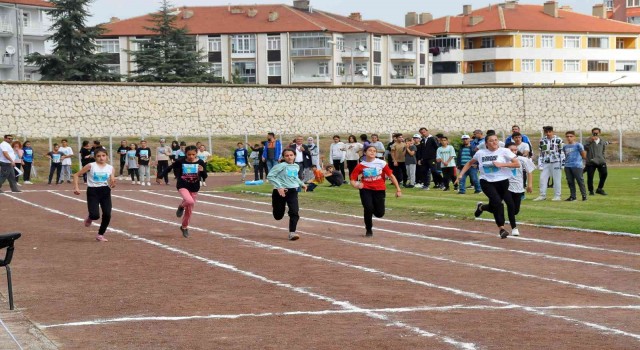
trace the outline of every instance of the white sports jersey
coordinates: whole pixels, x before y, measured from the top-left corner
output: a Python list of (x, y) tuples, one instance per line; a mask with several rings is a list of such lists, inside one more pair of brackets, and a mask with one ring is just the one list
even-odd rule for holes
[(106, 164), (101, 168), (97, 163), (94, 162), (90, 163), (91, 167), (87, 175), (87, 187), (98, 187), (109, 186), (109, 179), (113, 172), (113, 168), (110, 164)]
[(517, 156), (520, 163), (520, 167), (511, 169), (512, 175), (509, 179), (509, 191), (513, 193), (523, 193), (525, 192), (523, 180), (524, 172), (531, 173), (535, 170), (535, 166), (532, 160), (529, 158), (521, 156)]
[(478, 162), (480, 173), (480, 178), (490, 182), (496, 182), (508, 179), (510, 178), (512, 173), (510, 168), (502, 167), (504, 168), (499, 168), (494, 165), (494, 162), (508, 163), (517, 156), (508, 149), (504, 148), (499, 148), (493, 152), (487, 149), (482, 149), (477, 151), (473, 158)]

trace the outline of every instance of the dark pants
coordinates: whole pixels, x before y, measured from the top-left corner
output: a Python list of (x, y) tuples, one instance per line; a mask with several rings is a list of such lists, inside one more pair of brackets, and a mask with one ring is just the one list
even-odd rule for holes
[(608, 175), (608, 172), (606, 164), (600, 165), (586, 165), (588, 191), (592, 192), (594, 189), (593, 182), (596, 169), (598, 170), (599, 180), (598, 189), (603, 189), (606, 180)]
[(364, 217), (365, 227), (368, 232), (372, 230), (373, 223), (372, 219), (374, 215), (378, 218), (384, 217), (385, 211), (385, 201), (386, 191), (381, 191), (365, 189), (359, 189), (360, 197), (364, 210)]
[(342, 162), (338, 159), (334, 159), (333, 162), (333, 164), (334, 168), (342, 174), (344, 179), (347, 179), (346, 175), (345, 177), (345, 172), (344, 163)]
[(260, 161), (256, 166), (254, 163), (254, 171), (255, 181), (261, 180), (265, 180), (264, 179), (266, 168), (266, 163)]
[(304, 162), (296, 162), (296, 163), (299, 167), (298, 178), (303, 181), (304, 175), (305, 166), (304, 168)]
[(4, 183), (6, 179), (9, 182), (11, 190), (14, 192), (18, 192), (19, 191), (16, 180), (15, 179), (15, 171), (11, 165), (11, 163), (8, 163), (0, 162), (0, 188)]
[(498, 227), (504, 226), (505, 221), (503, 200), (507, 205), (507, 209), (509, 213), (509, 218), (513, 217), (514, 222), (511, 222), (512, 228), (515, 227), (514, 205), (508, 190), (509, 184), (509, 179), (495, 182), (491, 182), (481, 179), (480, 182), (483, 193), (489, 198), (489, 205), (482, 205), (482, 210), (493, 213), (495, 221)]
[[(455, 167), (443, 167), (442, 170), (443, 177), (443, 181), (442, 183), (446, 189), (449, 189), (450, 182), (454, 182), (455, 180)], [(461, 185), (464, 186), (464, 184)]]
[(130, 168), (129, 167), (128, 172), (130, 176), (132, 181), (140, 181), (140, 178), (138, 168)]
[[(161, 160), (157, 161), (157, 174), (160, 174), (166, 170), (169, 166), (169, 161), (167, 160)], [(163, 177), (165, 184), (169, 184), (169, 180), (168, 173)]]
[(565, 167), (565, 173), (568, 185), (570, 192), (570, 197), (576, 199), (576, 189), (575, 182), (577, 182), (582, 196), (586, 198), (586, 191), (584, 182), (583, 177), (583, 169), (574, 167)]
[(407, 173), (406, 169), (405, 162), (398, 162), (396, 167), (394, 163), (390, 163), (390, 167), (393, 172), (393, 174), (398, 182), (398, 183), (406, 185), (407, 179)]
[(523, 193), (515, 193), (509, 191), (507, 196), (511, 198), (511, 201), (504, 200), (507, 205), (507, 209), (510, 223), (512, 229), (516, 227), (517, 225), (515, 216), (519, 214)]
[(335, 177), (337, 176), (328, 176), (324, 178), (330, 183), (330, 184), (334, 186), (338, 186), (338, 187), (342, 185), (344, 183), (340, 181)]
[[(18, 171), (14, 169), (15, 174), (15, 178), (16, 182), (19, 182), (19, 178)], [(15, 163), (15, 168), (20, 169), (22, 169), (22, 164)]]
[(26, 181), (30, 181), (32, 166), (32, 162), (24, 162), (24, 169), (23, 180)]
[(286, 206), (290, 207), (288, 213), (289, 217), (289, 232), (296, 232), (297, 225), (299, 217), (298, 193), (296, 188), (291, 188), (286, 190), (285, 197), (281, 196), (275, 188), (272, 193), (272, 198), (273, 216), (276, 220), (280, 220), (284, 217)]
[(126, 162), (126, 156), (121, 156), (120, 158), (120, 162), (119, 175), (122, 176), (123, 176), (125, 166)]
[(48, 179), (48, 184), (51, 184), (54, 172), (56, 173), (56, 184), (58, 184), (59, 183), (62, 166), (62, 164), (60, 163), (51, 163), (50, 167), (50, 171)]
[(103, 236), (111, 220), (112, 203), (110, 194), (111, 190), (108, 186), (104, 186), (100, 187), (87, 187), (87, 202), (89, 214), (89, 218), (92, 220), (96, 220), (100, 219), (100, 207), (102, 210), (102, 219), (98, 234)]
[(424, 180), (424, 185), (429, 186), (431, 181), (431, 177), (433, 177), (433, 181), (435, 185), (441, 185), (443, 180), (441, 175), (437, 172), (437, 163), (435, 159), (428, 159), (425, 161), (423, 161), (424, 171), (423, 173), (425, 177)]
[(347, 168), (349, 173), (349, 177), (351, 177), (351, 175), (354, 170), (358, 164), (358, 160), (348, 160), (346, 161), (347, 165)]
[(425, 172), (425, 166), (421, 165), (416, 165), (416, 183), (423, 184), (426, 175)]

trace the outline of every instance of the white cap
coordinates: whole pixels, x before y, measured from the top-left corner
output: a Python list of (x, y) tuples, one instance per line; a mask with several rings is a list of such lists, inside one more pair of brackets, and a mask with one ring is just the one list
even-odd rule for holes
[(462, 140), (466, 139), (470, 139), (470, 136), (465, 134), (466, 135), (462, 135), (461, 139), (464, 139)]
[(414, 133), (413, 138), (421, 138), (421, 135), (419, 134), (415, 134)]

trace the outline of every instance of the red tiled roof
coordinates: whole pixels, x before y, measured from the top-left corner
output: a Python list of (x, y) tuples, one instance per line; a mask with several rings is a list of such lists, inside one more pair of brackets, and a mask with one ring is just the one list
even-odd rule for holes
[[(354, 33), (365, 32), (379, 34), (423, 36), (426, 35), (411, 29), (396, 26), (380, 21), (359, 21), (338, 15), (316, 10), (309, 12), (303, 11), (287, 5), (245, 5), (241, 6), (231, 6), (231, 8), (241, 8), (243, 13), (231, 13), (228, 6), (190, 7), (183, 7), (179, 8), (182, 12), (177, 17), (176, 26), (188, 28), (190, 34), (202, 35), (211, 34), (260, 33), (301, 32), (329, 32)], [(151, 35), (154, 33), (144, 28), (151, 25), (150, 14), (104, 24), (106, 31), (103, 36), (138, 36)], [(270, 12), (277, 12), (279, 16), (277, 20), (272, 22), (268, 21)], [(188, 19), (183, 18), (184, 11), (193, 11), (193, 16)], [(249, 9), (256, 9), (257, 13), (253, 18), (248, 15)]]
[(43, 7), (54, 7), (54, 5), (47, 1), (41, 0), (0, 0), (0, 4), (12, 4), (25, 5)]
[[(417, 31), (429, 34), (441, 34), (445, 33), (460, 34), (501, 31), (528, 31), (551, 32), (612, 33), (640, 34), (640, 26), (612, 20), (596, 18), (590, 15), (559, 9), (557, 18), (545, 14), (541, 5), (526, 5), (516, 4), (514, 8), (502, 8), (504, 19), (504, 27), (501, 23), (499, 5), (490, 6), (473, 11), (469, 17), (462, 15), (438, 18), (427, 23), (410, 27)], [(474, 26), (469, 25), (470, 16), (480, 16), (484, 19)], [(447, 19), (449, 20), (449, 31), (445, 30)]]

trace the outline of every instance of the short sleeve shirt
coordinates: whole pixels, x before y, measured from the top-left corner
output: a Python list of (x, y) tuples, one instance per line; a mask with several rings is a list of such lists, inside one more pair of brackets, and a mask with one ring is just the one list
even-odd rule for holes
[(487, 149), (481, 149), (474, 155), (474, 159), (478, 162), (480, 173), (480, 178), (489, 182), (496, 182), (508, 179), (510, 178), (512, 174), (511, 169), (506, 167), (500, 168), (496, 167), (493, 162), (498, 162), (505, 163), (509, 162), (517, 156), (508, 149), (504, 148), (499, 148), (493, 152)]
[(386, 191), (385, 176), (391, 176), (392, 172), (385, 161), (378, 159), (371, 162), (363, 161), (357, 165), (350, 177), (352, 181), (357, 181), (360, 174), (362, 174), (362, 182), (365, 189)]
[(565, 144), (563, 148), (563, 152), (565, 153), (565, 166), (573, 168), (583, 168), (583, 159), (581, 154), (584, 150), (584, 146), (578, 142), (573, 144)]
[[(5, 141), (3, 141), (0, 145), (0, 162), (7, 163), (11, 163), (15, 156), (14, 152), (15, 153), (13, 149), (9, 143)], [(3, 152), (7, 152), (10, 157), (10, 159), (8, 159), (4, 156)]]

